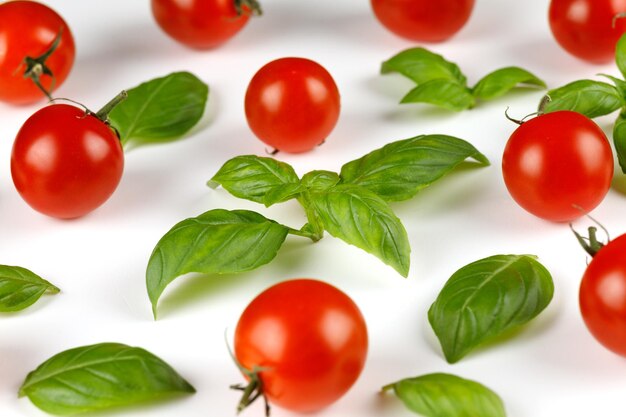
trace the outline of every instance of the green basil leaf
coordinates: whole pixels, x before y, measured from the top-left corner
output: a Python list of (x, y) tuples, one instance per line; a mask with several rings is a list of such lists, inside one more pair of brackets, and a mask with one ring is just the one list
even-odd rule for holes
[(360, 185), (372, 191), (387, 201), (399, 201), (411, 198), (421, 189), (426, 187), (442, 177), (468, 158), (473, 158), (482, 166), (490, 165), (488, 159), (469, 143), (461, 139), (443, 135), (423, 135), (412, 138), (393, 142), (358, 159), (345, 164), (341, 170), (341, 178), (344, 183)]
[(20, 389), (19, 396), (26, 396), (39, 408), (48, 413), (58, 415), (69, 415), (135, 404), (168, 397), (175, 394), (195, 393), (195, 389), (164, 361), (143, 349), (114, 343), (105, 343), (71, 349), (55, 355), (29, 374)]
[(473, 94), (477, 99), (488, 100), (502, 96), (514, 88), (522, 85), (546, 88), (546, 83), (528, 71), (519, 67), (506, 67), (495, 71), (487, 75), (480, 80), (473, 89)]
[(59, 288), (30, 271), (22, 267), (12, 266), (0, 265), (0, 312), (12, 312), (22, 310), (34, 304), (43, 294), (47, 292), (55, 294), (60, 292)]
[(384, 387), (384, 391), (392, 389), (396, 395), (405, 405), (409, 410), (426, 417), (506, 417), (504, 405), (499, 396), (491, 390), (480, 383), (453, 375), (441, 373), (435, 373), (418, 377), (405, 379)]
[(273, 259), (287, 236), (289, 229), (254, 212), (242, 210), (231, 211), (216, 209), (207, 212), (197, 217), (184, 220), (178, 223), (159, 240), (149, 260), (146, 273), (147, 289), (155, 317), (158, 301), (164, 290), (173, 280), (182, 275), (193, 272), (208, 274), (226, 274), (248, 271), (268, 263)]
[(301, 180), (303, 185), (308, 189), (322, 191), (330, 188), (338, 184), (341, 179), (337, 173), (331, 171), (319, 170), (315, 170), (317, 171), (312, 171), (304, 175)]
[(626, 36), (622, 35), (618, 42), (616, 46), (616, 62), (617, 66), (624, 77), (626, 77)]
[(605, 74), (597, 74), (611, 80), (617, 89), (619, 93), (622, 97), (626, 97), (626, 81), (623, 80), (613, 76)]
[(463, 86), (466, 86), (466, 78), (456, 64), (448, 61), (440, 55), (434, 53), (422, 48), (413, 48), (401, 52), (383, 63), (381, 69), (382, 74), (397, 72), (420, 84), (436, 79), (442, 79), (454, 82)]
[(252, 155), (234, 157), (225, 163), (208, 183), (210, 187), (215, 188), (221, 184), (228, 192), (237, 197), (268, 205), (274, 204), (296, 196), (301, 189), (299, 178), (292, 167), (288, 164), (271, 158)]
[(542, 110), (547, 113), (562, 110), (568, 110), (580, 113), (590, 118), (593, 118), (609, 114), (624, 106), (624, 100), (619, 93), (617, 88), (607, 83), (589, 80), (579, 80), (548, 92), (550, 99), (545, 105)]
[(428, 312), (429, 321), (441, 344), (446, 360), (450, 363), (455, 363), (476, 347), (510, 329), (527, 323), (547, 307), (553, 297), (554, 287), (550, 273), (531, 255), (497, 255), (474, 262), (456, 271), (447, 282)]
[(402, 224), (385, 201), (369, 190), (355, 185), (339, 185), (324, 191), (311, 193), (311, 201), (324, 227), (330, 234), (375, 256), (398, 271), (404, 277), (408, 276), (410, 259), (410, 247), (406, 230)]
[(168, 141), (182, 136), (198, 123), (204, 112), (209, 90), (208, 86), (191, 73), (185, 72), (177, 72), (164, 77), (155, 79), (142, 84), (128, 91), (128, 98), (113, 109), (109, 115), (110, 124), (117, 129), (124, 145), (132, 141), (138, 144), (143, 144)]
[(616, 152), (621, 169), (623, 173), (626, 173), (626, 113), (622, 112), (619, 116), (615, 123), (613, 131), (613, 139)]
[(460, 111), (469, 109), (475, 106), (475, 100), (468, 88), (456, 82), (443, 79), (437, 79), (420, 84), (408, 93), (401, 101), (402, 104), (411, 103), (426, 103), (434, 105), (454, 111)]

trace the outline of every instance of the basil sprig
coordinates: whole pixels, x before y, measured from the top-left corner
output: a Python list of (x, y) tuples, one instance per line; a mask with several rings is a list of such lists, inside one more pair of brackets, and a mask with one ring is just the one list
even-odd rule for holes
[(76, 348), (59, 353), (46, 361), (28, 375), (19, 391), (20, 398), (26, 396), (39, 408), (48, 413), (58, 415), (71, 415), (130, 405), (169, 397), (178, 394), (187, 394), (194, 393), (195, 389), (164, 361), (143, 349), (115, 343), (104, 343)]
[(32, 305), (43, 295), (47, 292), (51, 294), (56, 294), (60, 292), (59, 288), (27, 269), (21, 267), (13, 266), (0, 265), (0, 312), (13, 312), (22, 310)]
[(546, 308), (553, 297), (554, 285), (550, 274), (545, 267), (538, 262), (534, 256), (526, 255), (496, 255), (472, 263), (460, 269), (447, 281), (428, 313), (428, 319), (442, 347), (446, 360), (454, 364), (476, 347), (494, 338), (508, 330), (529, 322)]
[(326, 232), (377, 257), (406, 278), (410, 264), (410, 246), (406, 230), (391, 208), (389, 202), (410, 199), (421, 189), (428, 186), (469, 158), (474, 159), (480, 167), (490, 163), (477, 149), (464, 140), (444, 135), (426, 135), (391, 143), (343, 166), (340, 173), (328, 171), (312, 171), (299, 178), (292, 166), (272, 158), (249, 155), (236, 157), (226, 162), (207, 184), (214, 189), (220, 185), (234, 196), (270, 206), (282, 202), (295, 199), (303, 207), (307, 221), (299, 230), (287, 227), (254, 212), (241, 210), (230, 211), (218, 209), (209, 211), (197, 217), (184, 220), (168, 231), (157, 244), (148, 263), (146, 275), (147, 288), (155, 316), (158, 301), (166, 287), (179, 276), (192, 272), (207, 274), (227, 274), (248, 271), (266, 264), (274, 258), (288, 235), (305, 237), (315, 241), (321, 239)]
[(381, 74), (396, 72), (414, 81), (418, 85), (403, 97), (400, 103), (427, 103), (454, 111), (460, 111), (470, 109), (476, 106), (478, 102), (490, 100), (503, 96), (511, 90), (520, 86), (546, 88), (546, 84), (531, 72), (519, 67), (505, 67), (492, 72), (483, 77), (473, 88), (468, 85), (466, 76), (462, 72), (457, 64), (448, 61), (443, 57), (426, 49), (418, 47), (403, 51), (384, 62), (381, 67)]

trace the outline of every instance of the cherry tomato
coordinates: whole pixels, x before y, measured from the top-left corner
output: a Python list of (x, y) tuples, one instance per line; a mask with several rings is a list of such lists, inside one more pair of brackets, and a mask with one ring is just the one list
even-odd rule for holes
[(549, 21), (552, 32), (555, 38), (564, 49), (578, 58), (595, 63), (605, 63), (614, 60), (616, 45), (622, 34), (626, 32), (626, 21), (622, 18), (614, 19), (620, 14), (626, 13), (626, 0), (551, 0), (549, 12)]
[(586, 325), (595, 338), (608, 349), (622, 356), (626, 356), (626, 235), (622, 235), (600, 249), (589, 264), (583, 277), (580, 289), (579, 297), (581, 313)]
[(242, 10), (237, 10), (236, 4), (237, 0), (151, 0), (153, 14), (158, 24), (166, 33), (177, 41), (193, 48), (206, 49), (217, 47), (231, 38), (245, 26), (249, 19), (249, 15), (255, 11), (259, 11), (258, 6), (255, 2), (239, 0)]
[(50, 8), (42, 4), (32, 1), (11, 1), (0, 4), (0, 101), (16, 104), (28, 104), (46, 97), (31, 78), (23, 77), (28, 68), (24, 60), (28, 57), (34, 59), (38, 58), (50, 50), (60, 33), (60, 41), (54, 50), (34, 72), (43, 71), (47, 68), (54, 76), (43, 73), (39, 76), (40, 83), (48, 92), (61, 85), (67, 77), (73, 65), (75, 54), (75, 45), (70, 29), (62, 18)]
[(364, 365), (368, 347), (368, 339), (365, 321), (357, 306), (347, 295), (331, 285), (311, 279), (297, 279), (278, 284), (266, 290), (254, 299), (244, 311), (238, 323), (235, 334), (235, 356), (240, 365), (249, 370), (260, 369), (259, 376), (262, 382), (262, 388), (270, 403), (296, 412), (311, 412), (324, 408), (339, 399), (356, 381)]
[(54, 104), (43, 108), (32, 115), (24, 124), (18, 133), (13, 146), (11, 158), (11, 167), (12, 177), (16, 188), (22, 197), (32, 208), (46, 215), (61, 218), (74, 218), (84, 215), (98, 207), (106, 201), (116, 188), (121, 178), (124, 162), (122, 146), (115, 132), (106, 124), (93, 115), (88, 115), (80, 108), (65, 104)]
[(259, 139), (277, 150), (295, 153), (308, 151), (324, 142), (337, 123), (340, 111), (340, 98), (338, 89), (331, 75), (319, 63), (303, 58), (283, 58), (271, 62), (262, 67), (253, 77), (247, 89), (245, 100), (245, 111), (249, 126)]
[(600, 203), (608, 192), (613, 174), (613, 157), (611, 147), (603, 131), (591, 120), (581, 114), (569, 111), (560, 111), (541, 115), (523, 123), (511, 136), (505, 148), (502, 163), (502, 169), (505, 183), (511, 195), (518, 204), (532, 214), (551, 221), (564, 222), (573, 220), (590, 211)]
[(415, 41), (438, 42), (447, 40), (459, 31), (467, 22), (473, 9), (476, 0), (371, 0), (371, 5), (378, 20), (389, 30), (399, 36)]

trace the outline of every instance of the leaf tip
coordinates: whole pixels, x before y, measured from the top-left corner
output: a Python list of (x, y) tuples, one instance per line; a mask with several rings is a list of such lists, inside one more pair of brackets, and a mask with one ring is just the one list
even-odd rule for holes
[(217, 189), (221, 184), (212, 178), (211, 180), (207, 181), (206, 185), (210, 188), (213, 189)]

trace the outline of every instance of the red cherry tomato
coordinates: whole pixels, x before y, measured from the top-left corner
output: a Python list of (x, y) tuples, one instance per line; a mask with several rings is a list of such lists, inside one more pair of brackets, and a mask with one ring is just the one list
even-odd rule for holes
[(505, 183), (511, 195), (519, 205), (534, 215), (548, 220), (562, 222), (571, 221), (592, 210), (602, 201), (609, 189), (613, 174), (613, 157), (611, 147), (603, 131), (591, 120), (581, 114), (569, 111), (561, 111), (542, 115), (523, 123), (511, 136), (504, 150), (502, 169)]
[(626, 356), (626, 235), (622, 235), (609, 243), (598, 251), (589, 264), (583, 277), (580, 289), (579, 298), (582, 316), (589, 330), (600, 343), (610, 350), (622, 356)]
[(338, 89), (331, 75), (319, 63), (303, 58), (283, 58), (271, 62), (262, 67), (253, 77), (248, 87), (245, 98), (245, 110), (248, 124), (257, 137), (277, 150), (295, 153), (308, 151), (324, 142), (337, 123), (340, 111), (340, 98)]
[(50, 49), (59, 33), (61, 33), (60, 43), (45, 61), (44, 65), (50, 70), (54, 77), (44, 74), (40, 75), (40, 81), (43, 87), (49, 92), (55, 87), (59, 87), (66, 79), (73, 65), (75, 54), (75, 45), (70, 29), (62, 18), (50, 8), (42, 4), (32, 1), (11, 1), (0, 4), (0, 101), (16, 104), (28, 104), (46, 97), (32, 80), (24, 77), (27, 66), (24, 61), (27, 57), (38, 58)]
[(177, 41), (193, 48), (206, 49), (217, 47), (231, 38), (245, 26), (248, 21), (252, 9), (248, 6), (249, 2), (243, 1), (243, 13), (237, 10), (235, 0), (151, 0), (152, 12), (158, 24), (166, 33)]
[(75, 218), (86, 214), (103, 204), (115, 190), (121, 178), (124, 161), (122, 146), (117, 136), (109, 126), (94, 116), (85, 114), (85, 110), (65, 104), (55, 104), (43, 108), (31, 116), (24, 124), (18, 133), (13, 146), (11, 158), (11, 167), (12, 177), (16, 188), (22, 197), (32, 208), (46, 215), (61, 218)]
[(620, 14), (626, 13), (626, 0), (551, 0), (549, 12), (549, 21), (552, 32), (559, 44), (567, 51), (578, 58), (595, 63), (605, 63), (614, 60), (616, 44), (621, 36), (626, 32), (626, 20), (622, 18), (614, 19)]
[(467, 22), (473, 9), (476, 0), (371, 0), (371, 5), (378, 20), (389, 30), (399, 36), (415, 41), (438, 42), (446, 40), (459, 31)]
[(364, 365), (368, 347), (368, 339), (365, 321), (358, 308), (350, 298), (335, 287), (319, 281), (307, 279), (298, 279), (281, 283), (266, 290), (254, 299), (243, 312), (235, 331), (235, 355), (240, 365), (250, 370), (261, 368), (259, 374), (264, 392), (270, 403), (296, 412), (311, 412), (324, 408), (339, 399), (356, 381)]

